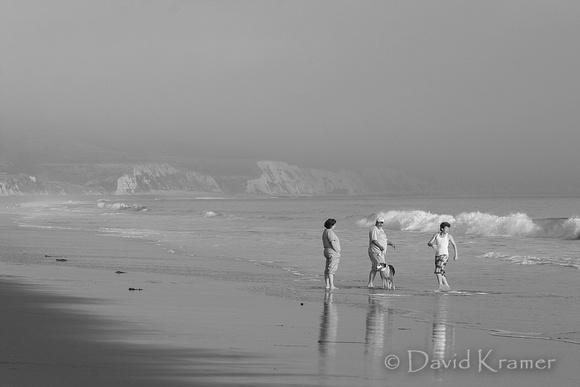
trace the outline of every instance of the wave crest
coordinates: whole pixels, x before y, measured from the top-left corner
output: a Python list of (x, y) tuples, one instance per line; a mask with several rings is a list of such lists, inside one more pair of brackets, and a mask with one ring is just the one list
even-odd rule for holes
[(108, 203), (104, 201), (100, 201), (96, 204), (99, 209), (104, 209), (113, 211), (124, 210), (137, 211), (135, 212), (142, 211), (150, 211), (148, 210), (150, 209), (145, 206), (139, 204), (127, 205), (123, 203)]
[(505, 216), (501, 216), (479, 212), (464, 212), (455, 216), (447, 214), (436, 214), (420, 210), (408, 210), (404, 211), (391, 211), (374, 213), (356, 222), (359, 227), (370, 227), (378, 216), (385, 218), (385, 228), (394, 230), (424, 232), (436, 232), (439, 228), (440, 223), (445, 221), (451, 224), (454, 233), (471, 235), (488, 236), (529, 237), (544, 237), (568, 239), (580, 239), (580, 218), (565, 218), (533, 219), (524, 213), (516, 213)]

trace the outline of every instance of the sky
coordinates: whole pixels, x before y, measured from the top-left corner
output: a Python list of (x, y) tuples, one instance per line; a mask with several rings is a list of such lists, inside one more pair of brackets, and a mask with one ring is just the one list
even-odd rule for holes
[(177, 143), (188, 156), (227, 158), (243, 157), (283, 161), (303, 167), (359, 170), (367, 167), (400, 170), (412, 175), (494, 185), (550, 186), (580, 192), (580, 169), (577, 165), (580, 131), (580, 2), (573, 0), (400, 1), (202, 0), (0, 0), (0, 130), (4, 139), (46, 133), (57, 136), (123, 144), (140, 141)]

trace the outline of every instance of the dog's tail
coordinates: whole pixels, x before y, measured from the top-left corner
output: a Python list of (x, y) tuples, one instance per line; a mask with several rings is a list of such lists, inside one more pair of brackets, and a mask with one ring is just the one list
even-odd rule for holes
[(395, 270), (394, 266), (393, 266), (389, 264), (388, 266), (390, 271), (394, 277), (395, 274)]

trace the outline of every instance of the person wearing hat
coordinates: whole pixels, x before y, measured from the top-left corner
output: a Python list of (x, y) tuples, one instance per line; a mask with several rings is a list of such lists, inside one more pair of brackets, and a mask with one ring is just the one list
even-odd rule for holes
[(386, 268), (386, 250), (389, 245), (395, 249), (395, 245), (387, 239), (386, 235), (383, 229), (384, 219), (380, 216), (376, 219), (375, 224), (369, 231), (369, 241), (368, 254), (371, 261), (371, 269), (369, 275), (368, 288), (374, 288), (374, 280), (377, 273)]

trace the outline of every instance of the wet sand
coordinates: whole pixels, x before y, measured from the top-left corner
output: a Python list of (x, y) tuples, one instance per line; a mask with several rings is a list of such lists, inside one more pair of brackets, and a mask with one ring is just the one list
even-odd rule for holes
[[(154, 272), (144, 263), (135, 271), (128, 271), (122, 263), (129, 258), (143, 262), (163, 260), (163, 252), (154, 245), (141, 240), (98, 236), (84, 231), (17, 227), (5, 213), (0, 219), (0, 324), (3, 340), (0, 350), (0, 373), (3, 386), (228, 386), (232, 385), (297, 386), (435, 386), (541, 386), (545, 385), (576, 386), (579, 345), (543, 340), (528, 340), (493, 336), (487, 331), (451, 326), (445, 323), (445, 303), (429, 323), (416, 321), (389, 305), (390, 292), (360, 289), (369, 300), (367, 308), (348, 306), (344, 291), (329, 293), (313, 284), (314, 297), (303, 301), (261, 293), (255, 284), (235, 281), (235, 267), (224, 268), (209, 260), (199, 262), (200, 276), (163, 275)], [(508, 371), (507, 360), (499, 370), (499, 358), (518, 361), (532, 359), (537, 368), (524, 370), (520, 365)], [(490, 351), (487, 369), (478, 361)], [(446, 370), (432, 368), (443, 361), (448, 363)], [(75, 267), (75, 262), (82, 262), (84, 268)], [(547, 370), (549, 359), (556, 359)], [(94, 268), (85, 268), (93, 261)]]

